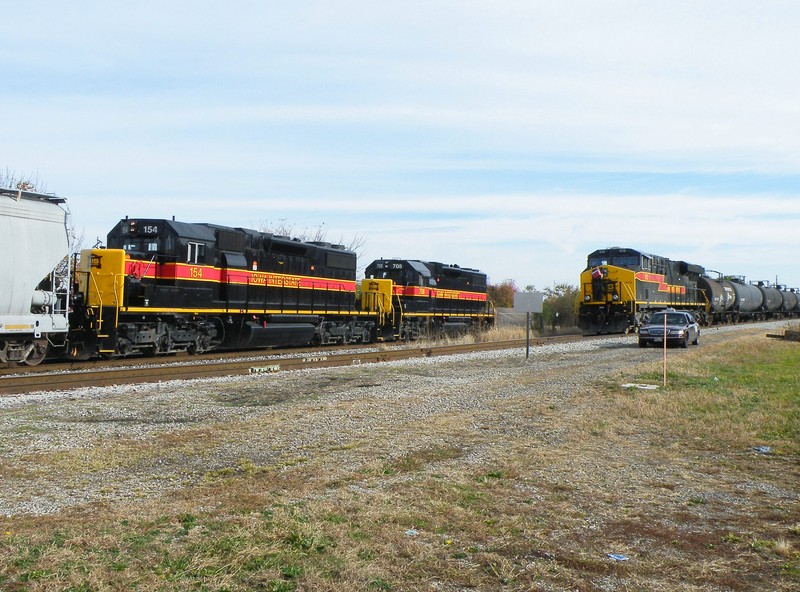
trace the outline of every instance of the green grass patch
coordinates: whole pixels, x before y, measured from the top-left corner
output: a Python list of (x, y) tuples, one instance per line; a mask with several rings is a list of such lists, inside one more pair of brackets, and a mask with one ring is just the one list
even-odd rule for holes
[[(487, 405), (427, 417), (424, 424), (387, 423), (378, 435), (359, 431), (332, 445), (327, 438), (305, 457), (295, 448), (283, 452), (276, 444), (274, 460), (214, 456), (193, 486), (141, 500), (77, 507), (49, 517), (0, 516), (0, 590), (205, 590), (289, 592), (303, 590), (478, 590), (593, 589), (648, 590), (676, 586), (694, 590), (795, 589), (800, 582), (800, 511), (793, 496), (797, 485), (799, 347), (760, 339), (708, 345), (671, 356), (668, 388), (655, 391), (621, 391), (618, 381), (584, 385), (557, 395), (507, 395), (490, 402), (495, 383), (486, 385)], [(96, 466), (117, 470), (161, 454), (166, 442), (174, 443), (183, 455), (220, 445), (237, 433), (175, 432), (140, 444), (127, 441), (108, 459), (98, 453), (82, 460), (81, 469), (93, 475)], [(630, 371), (624, 382), (661, 382), (658, 363)], [(82, 450), (62, 456), (39, 457), (46, 469), (78, 461)], [(244, 393), (241, 399), (225, 399), (227, 405), (271, 404), (269, 397), (247, 402), (255, 393)], [(514, 384), (540, 378), (521, 363)], [(372, 385), (371, 374), (363, 374), (345, 384)], [(616, 563), (607, 554), (621, 552), (632, 560)], [(769, 455), (750, 450), (756, 444), (773, 447)], [(570, 378), (566, 371), (546, 379)], [(308, 387), (324, 399), (324, 389)]]
[[(787, 343), (766, 343), (759, 346), (745, 348), (726, 346), (712, 356), (687, 356), (668, 366), (667, 387), (644, 395), (639, 391), (626, 393), (623, 407), (626, 413), (637, 418), (650, 418), (662, 425), (667, 421), (671, 431), (695, 436), (708, 443), (742, 447), (757, 445), (769, 445), (784, 453), (794, 454), (800, 451), (800, 346)], [(630, 376), (632, 382), (661, 384), (662, 377), (659, 367)]]

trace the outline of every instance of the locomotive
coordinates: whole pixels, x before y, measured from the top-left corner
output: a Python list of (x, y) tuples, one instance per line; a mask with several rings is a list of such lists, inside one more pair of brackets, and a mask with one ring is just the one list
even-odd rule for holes
[(579, 327), (588, 332), (603, 333), (628, 332), (637, 329), (655, 311), (673, 308), (691, 311), (699, 323), (706, 325), (772, 318), (794, 317), (800, 315), (800, 297), (797, 290), (771, 284), (765, 281), (748, 284), (743, 276), (724, 276), (698, 265), (654, 255), (630, 248), (613, 247), (594, 251), (587, 257), (587, 265), (580, 278)]
[[(474, 269), (417, 260), (383, 259), (370, 263), (366, 280), (356, 281), (356, 254), (342, 246), (323, 242), (308, 242), (249, 229), (162, 219), (124, 218), (108, 234), (106, 247), (82, 250), (73, 263), (72, 276), (48, 282), (69, 287), (48, 299), (15, 303), (14, 320), (10, 324), (0, 315), (0, 360), (34, 364), (49, 356), (85, 360), (97, 355), (107, 357), (262, 348), (285, 346), (342, 344), (416, 339), (422, 336), (484, 329), (494, 323), (494, 310), (486, 295), (486, 275)], [(22, 314), (41, 301), (48, 316), (59, 316), (58, 335), (42, 331), (11, 340), (9, 328), (21, 327)], [(21, 232), (8, 246), (14, 252), (39, 250), (41, 239)], [(30, 228), (29, 221), (2, 215), (0, 220), (17, 228)], [(61, 261), (67, 254), (66, 240), (52, 245)], [(48, 272), (32, 267), (27, 276), (40, 278)], [(26, 285), (11, 285), (13, 291), (34, 292)]]
[(366, 309), (378, 312), (385, 309), (393, 301), (397, 302), (396, 313), (389, 322), (380, 322), (378, 327), (382, 337), (389, 338), (395, 335), (401, 339), (413, 340), (428, 334), (452, 334), (465, 332), (477, 318), (479, 323), (486, 320), (486, 275), (474, 269), (415, 260), (381, 259), (371, 263), (365, 270), (366, 277), (362, 291), (362, 300)]

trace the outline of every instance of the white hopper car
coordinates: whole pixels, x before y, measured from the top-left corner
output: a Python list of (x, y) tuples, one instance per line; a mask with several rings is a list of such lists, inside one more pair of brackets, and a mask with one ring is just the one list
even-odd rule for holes
[(69, 251), (68, 212), (63, 198), (33, 192), (0, 188), (0, 287), (0, 362), (23, 362), (32, 366), (41, 362), (49, 351), (63, 349), (67, 343), (70, 272), (68, 258)]

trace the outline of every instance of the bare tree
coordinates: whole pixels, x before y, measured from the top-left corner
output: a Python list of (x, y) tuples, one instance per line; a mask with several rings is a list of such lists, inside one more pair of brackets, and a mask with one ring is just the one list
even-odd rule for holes
[(38, 173), (26, 175), (27, 174), (18, 174), (7, 167), (0, 171), (0, 187), (28, 191), (34, 191), (42, 193), (46, 193), (46, 185), (39, 180)]
[(335, 242), (338, 244), (344, 245), (346, 249), (355, 252), (359, 260), (361, 260), (364, 247), (366, 244), (366, 238), (360, 234), (347, 241), (342, 234), (337, 242), (327, 238), (328, 230), (324, 222), (312, 228), (307, 227), (301, 231), (297, 231), (295, 226), (291, 224), (284, 218), (274, 221), (264, 220), (260, 222), (258, 228), (261, 232), (270, 233), (279, 236), (286, 236), (294, 238), (304, 242)]

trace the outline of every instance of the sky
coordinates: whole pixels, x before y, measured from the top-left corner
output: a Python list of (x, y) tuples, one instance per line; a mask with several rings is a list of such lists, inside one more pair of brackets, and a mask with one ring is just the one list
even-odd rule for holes
[(437, 261), (483, 270), (493, 284), (512, 279), (520, 288), (577, 285), (589, 252), (611, 246), (625, 246), (735, 275), (800, 287), (800, 79), (795, 66), (800, 53), (800, 3), (792, 1), (511, 1), (205, 1), (71, 2), (30, 0), (3, 7), (0, 112), (5, 139), (0, 146), (0, 169), (37, 180), (41, 189), (67, 197), (74, 225), (89, 247), (124, 217), (170, 218), (251, 228), (281, 225), (301, 234), (322, 228), (333, 243), (362, 239), (361, 267), (380, 256)]

